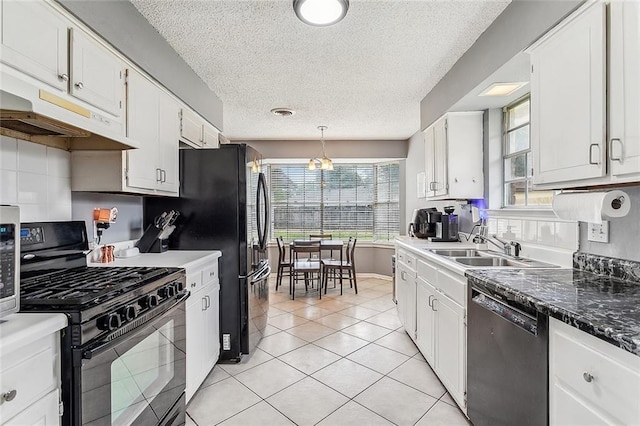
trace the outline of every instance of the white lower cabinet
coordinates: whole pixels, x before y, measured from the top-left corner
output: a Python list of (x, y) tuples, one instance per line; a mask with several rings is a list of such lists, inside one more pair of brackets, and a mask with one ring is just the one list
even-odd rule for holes
[[(402, 260), (397, 264), (396, 283), (398, 314), (406, 332), (414, 341), (420, 351), (463, 412), (466, 411), (466, 279), (459, 272), (450, 270), (418, 255), (414, 257), (401, 249), (397, 249), (396, 258)], [(415, 269), (410, 268), (408, 264), (413, 265)]]
[(0, 323), (0, 332), (3, 342), (13, 342), (4, 346), (0, 343), (0, 394), (2, 398), (0, 405), (0, 425), (60, 425), (62, 406), (60, 392), (61, 382), (60, 359), (60, 331), (66, 324), (66, 319), (63, 315), (37, 314), (28, 314), (18, 313), (8, 317)]
[(208, 276), (207, 268), (195, 270), (188, 270), (187, 279), (187, 287), (192, 291), (186, 305), (186, 335), (187, 361), (186, 398), (188, 402), (199, 388), (217, 361), (220, 353), (219, 330), (219, 294), (220, 288), (216, 273), (213, 279)]
[(549, 425), (640, 425), (640, 357), (615, 346), (551, 317), (549, 324)]

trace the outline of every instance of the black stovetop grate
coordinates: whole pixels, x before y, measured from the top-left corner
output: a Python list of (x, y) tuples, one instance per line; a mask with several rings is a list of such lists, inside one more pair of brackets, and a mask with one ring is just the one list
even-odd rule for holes
[(81, 267), (77, 268), (45, 272), (33, 277), (22, 279), (20, 284), (21, 296), (21, 304), (28, 305), (32, 304), (43, 305), (80, 305), (100, 299), (108, 300), (112, 297), (173, 273), (175, 269), (170, 268), (140, 267), (120, 267), (110, 268)]

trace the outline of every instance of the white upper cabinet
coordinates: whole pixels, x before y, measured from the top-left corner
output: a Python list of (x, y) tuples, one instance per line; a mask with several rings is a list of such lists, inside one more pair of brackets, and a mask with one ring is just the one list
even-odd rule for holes
[(1, 20), (1, 33), (0, 60), (45, 83), (57, 89), (67, 91), (69, 76), (67, 57), (68, 47), (68, 31), (69, 23), (53, 11), (51, 7), (44, 2), (30, 1), (11, 1), (3, 0), (0, 8)]
[(123, 113), (124, 81), (124, 65), (121, 60), (81, 31), (71, 29), (71, 60), (72, 68), (70, 92), (73, 96), (114, 115), (119, 117)]
[(640, 4), (636, 1), (614, 1), (609, 3), (598, 1), (588, 3), (560, 24), (529, 49), (532, 64), (531, 81), (531, 134), (534, 174), (533, 181), (538, 188), (566, 188), (640, 181), (640, 44)]
[(161, 174), (158, 164), (158, 147), (159, 125), (158, 107), (159, 103), (159, 90), (153, 83), (137, 72), (128, 69), (127, 74), (127, 136), (139, 142), (139, 149), (127, 151), (127, 185), (131, 187), (154, 190), (161, 179)]
[(165, 93), (160, 93), (158, 109), (159, 125), (158, 129), (159, 135), (158, 139), (159, 167), (161, 172), (159, 185), (157, 187), (158, 191), (167, 192), (173, 194), (178, 194), (179, 188), (179, 153), (178, 146), (180, 134), (179, 131), (179, 121), (180, 107), (177, 102)]
[(615, 1), (610, 4), (610, 16), (611, 20), (610, 33), (610, 59), (609, 112), (609, 155), (612, 179), (616, 182), (633, 181), (640, 181), (640, 2), (634, 1)]
[(605, 97), (606, 69), (606, 7), (604, 3), (592, 3), (564, 21), (548, 34), (531, 49), (531, 138), (534, 172), (533, 178), (534, 184), (549, 184), (604, 176), (606, 172), (606, 130), (605, 123), (606, 101)]
[(218, 130), (190, 110), (183, 108), (180, 113), (180, 140), (185, 143), (195, 148), (219, 148), (218, 135)]
[(444, 199), (476, 199), (483, 198), (483, 112), (455, 112), (444, 115), (424, 131), (425, 143), (425, 165), (427, 194), (427, 198)]

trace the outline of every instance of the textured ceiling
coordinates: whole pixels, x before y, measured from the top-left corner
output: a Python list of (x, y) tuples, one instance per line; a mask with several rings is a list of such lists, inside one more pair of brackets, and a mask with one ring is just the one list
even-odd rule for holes
[[(131, 0), (134, 5), (224, 103), (224, 134), (231, 139), (315, 139), (319, 137), (318, 125), (327, 125), (326, 139), (407, 139), (419, 129), (419, 105), (421, 100), (502, 11), (511, 0), (391, 0), (381, 1), (351, 0), (349, 12), (343, 21), (331, 27), (311, 27), (299, 21), (293, 12), (291, 0)], [(277, 117), (268, 112), (275, 107), (293, 108), (297, 114), (287, 118)]]

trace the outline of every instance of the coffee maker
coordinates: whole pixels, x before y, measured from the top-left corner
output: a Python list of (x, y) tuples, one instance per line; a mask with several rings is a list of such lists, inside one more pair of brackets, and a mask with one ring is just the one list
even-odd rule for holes
[(441, 215), (440, 221), (436, 223), (435, 237), (430, 241), (437, 242), (455, 242), (459, 241), (458, 234), (458, 216), (453, 213), (455, 206), (444, 207), (444, 214)]
[(418, 209), (414, 210), (412, 221), (409, 225), (408, 234), (412, 236), (423, 239), (436, 236), (436, 222), (438, 221), (441, 214), (436, 208), (427, 208), (425, 209)]

